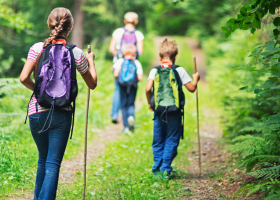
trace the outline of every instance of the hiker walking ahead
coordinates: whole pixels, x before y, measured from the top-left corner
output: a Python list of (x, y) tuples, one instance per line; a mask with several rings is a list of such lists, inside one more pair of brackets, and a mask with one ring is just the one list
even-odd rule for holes
[(169, 41), (165, 39), (160, 46), (159, 53), (159, 58), (162, 63), (160, 66), (153, 68), (150, 72), (146, 89), (146, 93), (149, 109), (154, 111), (153, 141), (152, 147), (153, 147), (154, 164), (152, 170), (156, 176), (160, 172), (164, 173), (166, 170), (168, 176), (172, 170), (171, 164), (177, 153), (180, 137), (183, 137), (184, 107), (185, 100), (182, 85), (184, 85), (190, 92), (194, 92), (196, 89), (197, 83), (200, 77), (198, 73), (193, 74), (194, 83), (191, 83), (192, 80), (189, 76), (184, 68), (174, 64), (178, 53), (177, 44), (173, 41)]
[(114, 76), (115, 76), (120, 88), (120, 93), (121, 105), (123, 121), (124, 128), (123, 133), (127, 133), (130, 131), (134, 131), (135, 106), (135, 101), (137, 89), (137, 83), (142, 80), (143, 71), (141, 63), (136, 59), (134, 59), (136, 52), (136, 47), (130, 44), (125, 47), (123, 51), (123, 57), (116, 61), (113, 67), (114, 69)]
[[(144, 37), (142, 33), (139, 31), (135, 29), (135, 27), (138, 23), (138, 15), (133, 12), (129, 12), (125, 14), (124, 19), (125, 26), (117, 29), (113, 32), (109, 50), (112, 54), (114, 56), (113, 63), (115, 63), (118, 59), (123, 57), (123, 56), (122, 52), (127, 44), (131, 44), (136, 46), (136, 58), (137, 58), (142, 54), (143, 50), (143, 41)], [(111, 117), (113, 123), (117, 123), (117, 119), (119, 114), (120, 102), (120, 92), (119, 87), (116, 80), (115, 81), (115, 88), (113, 96), (112, 104)]]
[[(30, 48), (27, 59), (20, 76), (20, 81), (29, 89), (33, 91), (28, 107), (28, 113), (31, 132), (39, 152), (34, 198), (40, 200), (55, 200), (60, 167), (68, 140), (70, 132), (72, 118), (75, 108), (75, 100), (78, 90), (76, 76), (76, 68), (82, 76), (85, 82), (90, 89), (94, 89), (97, 85), (97, 78), (94, 61), (94, 53), (88, 54), (85, 57), (81, 49), (70, 43), (66, 42), (66, 39), (73, 26), (73, 18), (69, 10), (65, 8), (55, 8), (50, 14), (47, 21), (48, 27), (51, 32), (50, 37), (43, 42), (36, 43)], [(30, 77), (32, 71), (34, 75), (35, 84)], [(73, 107), (71, 109), (71, 103), (73, 103)]]

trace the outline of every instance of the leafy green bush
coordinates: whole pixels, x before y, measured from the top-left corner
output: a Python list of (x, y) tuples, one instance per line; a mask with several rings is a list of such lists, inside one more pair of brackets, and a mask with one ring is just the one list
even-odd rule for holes
[[(226, 122), (227, 126), (226, 131), (226, 136), (233, 138), (233, 144), (227, 148), (233, 153), (238, 155), (237, 164), (239, 168), (245, 167), (249, 174), (261, 180), (255, 184), (248, 184), (239, 192), (248, 191), (247, 196), (259, 190), (263, 191), (265, 196), (271, 198), (279, 197), (280, 185), (279, 179), (280, 175), (280, 149), (280, 116), (279, 112), (280, 102), (279, 82), (280, 74), (280, 47), (278, 43), (280, 20), (279, 16), (274, 16), (276, 8), (279, 8), (279, 1), (270, 0), (266, 1), (262, 0), (257, 0), (253, 1), (245, 1), (236, 17), (227, 21), (227, 26), (221, 29), (226, 32), (224, 36), (229, 37), (236, 29), (246, 30), (250, 29), (252, 34), (259, 28), (269, 36), (269, 41), (257, 43), (251, 51), (252, 42), (256, 43), (255, 37), (248, 37), (243, 46), (244, 49), (249, 49), (251, 53), (248, 58), (248, 52), (233, 63), (239, 63), (239, 66), (231, 63), (230, 69), (227, 67), (225, 71), (231, 69), (230, 73), (221, 72), (221, 81), (228, 82), (225, 86), (235, 85), (235, 89), (234, 94), (223, 94), (225, 108), (229, 110), (230, 120)], [(228, 58), (232, 63), (232, 58), (236, 59), (239, 53), (233, 54), (233, 49), (228, 49), (228, 52), (222, 52), (223, 58), (217, 57), (226, 62), (224, 58)], [(240, 46), (240, 40), (235, 39), (237, 35), (232, 35), (228, 42), (234, 41)], [(261, 20), (267, 23), (266, 27), (261, 27)], [(228, 53), (233, 58), (226, 57)], [(212, 77), (218, 78), (218, 76), (212, 74)], [(236, 32), (240, 37), (240, 31)], [(239, 91), (237, 91), (237, 85), (239, 85)], [(218, 70), (211, 70), (215, 73)], [(260, 36), (259, 40), (264, 39)], [(246, 60), (249, 64), (245, 64)]]

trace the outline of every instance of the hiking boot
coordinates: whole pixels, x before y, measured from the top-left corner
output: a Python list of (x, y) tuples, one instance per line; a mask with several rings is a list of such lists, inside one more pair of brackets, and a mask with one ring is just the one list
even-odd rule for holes
[(134, 130), (134, 118), (135, 117), (131, 116), (129, 117), (128, 118), (129, 130), (133, 132)]
[(113, 117), (111, 118), (112, 122), (112, 123), (117, 124), (118, 123), (117, 118), (118, 117)]

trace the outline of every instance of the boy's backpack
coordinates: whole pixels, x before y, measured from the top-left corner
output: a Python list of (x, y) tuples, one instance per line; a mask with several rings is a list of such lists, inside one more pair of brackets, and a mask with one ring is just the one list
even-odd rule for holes
[[(124, 27), (123, 26), (124, 31), (120, 44), (120, 46), (117, 52), (117, 57), (118, 59), (123, 57), (122, 51), (123, 51), (126, 45), (131, 44), (136, 46), (137, 48), (136, 43), (137, 45), (137, 39), (135, 34), (136, 30), (135, 28), (133, 31), (129, 31)], [(138, 57), (138, 53), (136, 56), (136, 60)]]
[[(75, 100), (78, 93), (78, 88), (76, 76), (76, 71), (75, 60), (74, 55), (72, 50), (76, 46), (68, 42), (65, 44), (52, 44), (47, 46), (42, 53), (39, 61), (37, 73), (35, 81), (34, 92), (38, 104), (43, 107), (50, 108), (50, 111), (41, 132), (48, 130), (51, 120), (49, 120), (49, 125), (46, 129), (47, 120), (52, 116), (54, 109), (58, 109), (65, 108), (70, 106), (73, 101), (72, 114), (72, 122), (71, 139), (74, 125), (75, 104)], [(37, 110), (37, 103), (36, 108)]]
[(137, 68), (133, 59), (124, 59), (124, 60), (122, 63), (121, 69), (119, 73), (118, 79), (117, 79), (120, 86), (123, 87), (127, 87), (127, 92), (129, 93), (131, 87), (137, 87), (138, 78), (137, 77)]
[(180, 66), (174, 65), (170, 65), (172, 66), (163, 68), (161, 66), (155, 67), (157, 71), (153, 84), (152, 90), (152, 94), (150, 102), (151, 106), (154, 111), (160, 118), (163, 122), (168, 123), (168, 115), (181, 115), (182, 119), (182, 138), (183, 140), (184, 118), (184, 110), (185, 98), (184, 93), (182, 89), (182, 83), (180, 77), (176, 68)]

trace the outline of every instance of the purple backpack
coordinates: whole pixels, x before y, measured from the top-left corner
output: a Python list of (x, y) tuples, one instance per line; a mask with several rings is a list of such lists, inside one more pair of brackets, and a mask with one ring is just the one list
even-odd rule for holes
[[(128, 31), (125, 27), (123, 27), (124, 31), (124, 33), (122, 37), (120, 45), (120, 49), (117, 55), (118, 55), (118, 59), (123, 57), (122, 52), (124, 48), (127, 44), (131, 44), (136, 46), (137, 48), (136, 43), (137, 45), (137, 39), (135, 34), (136, 30), (135, 28), (132, 32)], [(138, 57), (138, 53), (136, 56), (136, 60)]]
[[(71, 139), (74, 125), (75, 101), (78, 92), (78, 88), (76, 76), (76, 72), (75, 61), (72, 49), (76, 46), (67, 42), (66, 45), (60, 44), (52, 44), (47, 46), (42, 53), (40, 58), (36, 77), (35, 81), (34, 92), (38, 104), (43, 107), (50, 108), (50, 111), (42, 130), (38, 133), (48, 130), (51, 123), (52, 116), (54, 109), (58, 109), (65, 108), (70, 106), (73, 101), (72, 114), (73, 112), (72, 120), (72, 124)], [(49, 125), (46, 129), (46, 124), (49, 121)], [(37, 103), (36, 105), (36, 111), (37, 109)], [(50, 116), (50, 120), (48, 120)]]

